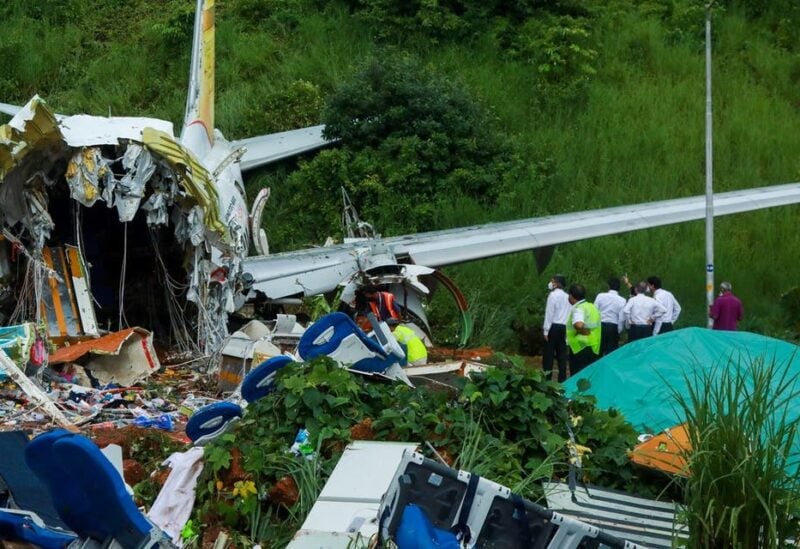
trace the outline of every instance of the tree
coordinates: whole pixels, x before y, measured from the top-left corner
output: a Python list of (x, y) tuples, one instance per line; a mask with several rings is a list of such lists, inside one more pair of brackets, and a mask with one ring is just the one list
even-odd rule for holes
[(306, 238), (318, 241), (329, 235), (339, 234), (340, 198), (339, 187), (344, 186), (364, 219), (370, 221), (386, 234), (435, 229), (436, 202), (462, 193), (490, 204), (496, 197), (506, 168), (511, 161), (510, 147), (497, 130), (490, 112), (460, 87), (409, 56), (389, 54), (368, 61), (328, 99), (323, 115), (327, 138), (339, 139), (339, 148), (321, 153), (291, 174), (280, 199), (287, 202), (306, 230)]

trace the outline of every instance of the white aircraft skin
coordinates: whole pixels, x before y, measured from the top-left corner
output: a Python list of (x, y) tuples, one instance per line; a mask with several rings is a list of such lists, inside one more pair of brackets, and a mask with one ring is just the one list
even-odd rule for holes
[[(131, 142), (145, 143), (156, 157), (185, 169), (184, 181), (207, 184), (213, 203), (199, 201), (198, 206), (203, 215), (202, 236), (190, 240), (195, 252), (186, 298), (198, 304), (199, 314), (194, 326), (202, 347), (213, 351), (225, 335), (225, 320), (246, 294), (240, 275), (248, 273), (254, 282), (249, 297), (258, 291), (268, 299), (276, 300), (330, 292), (364, 274), (375, 275), (374, 280), (387, 283), (399, 294), (408, 289), (415, 295), (413, 311), (426, 323), (420, 300), (428, 293), (417, 277), (430, 274), (434, 268), (526, 250), (547, 249), (561, 243), (699, 219), (704, 215), (702, 196), (561, 215), (388, 238), (377, 238), (334, 246), (269, 255), (260, 219), (267, 193), (262, 192), (256, 200), (254, 219), (249, 216), (241, 172), (326, 145), (320, 126), (229, 142), (214, 127), (214, 0), (198, 0), (186, 112), (179, 141), (173, 137), (171, 123), (157, 119), (51, 115), (70, 150)], [(715, 216), (800, 203), (800, 183), (719, 194)], [(23, 132), (36, 113), (38, 97), (23, 108), (0, 103), (0, 111), (15, 116), (8, 125), (15, 131)], [(14, 192), (12, 169), (5, 174), (0, 156), (0, 205)], [(7, 225), (28, 220), (4, 211)], [(259, 255), (247, 258), (251, 234)], [(449, 281), (444, 280), (464, 309), (463, 299)], [(222, 277), (211, 270), (225, 268)], [(192, 219), (185, 209), (179, 215)], [(0, 153), (4, 144), (0, 133)]]

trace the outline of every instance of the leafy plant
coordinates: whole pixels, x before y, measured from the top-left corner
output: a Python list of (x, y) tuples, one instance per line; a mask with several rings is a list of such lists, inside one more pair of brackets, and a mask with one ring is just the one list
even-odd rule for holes
[[(290, 364), (278, 373), (276, 392), (248, 406), (247, 414), (233, 430), (206, 447), (206, 466), (198, 488), (198, 524), (219, 519), (239, 531), (249, 531), (252, 539), (259, 533), (299, 527), (347, 443), (354, 439), (430, 442), (436, 453), (461, 467), (506, 485), (524, 496), (536, 499), (541, 496), (540, 479), (567, 475), (567, 425), (576, 406), (583, 418), (574, 427), (579, 443), (591, 446), (596, 453), (586, 460), (586, 469), (594, 481), (613, 486), (637, 486), (634, 476), (614, 475), (614, 471), (625, 470), (626, 452), (633, 431), (620, 416), (596, 410), (590, 399), (569, 403), (558, 384), (544, 380), (540, 371), (527, 368), (518, 358), (499, 356), (493, 361), (498, 365), (450, 387), (426, 386), (411, 388), (403, 384), (372, 383), (343, 369), (325, 357), (306, 364)], [(316, 451), (311, 461), (287, 454), (298, 428), (307, 428)]]
[(797, 418), (790, 415), (790, 409), (800, 396), (799, 376), (789, 373), (788, 365), (761, 355), (747, 361), (719, 364), (710, 369), (698, 368), (686, 376), (687, 394), (673, 393), (680, 409), (686, 416), (691, 450), (685, 453), (690, 475), (684, 482), (685, 504), (684, 518), (689, 528), (689, 547), (777, 548), (785, 546), (785, 540), (796, 539), (800, 532), (798, 513), (800, 502), (800, 482), (798, 478), (798, 461), (790, 456), (796, 455), (799, 441)]

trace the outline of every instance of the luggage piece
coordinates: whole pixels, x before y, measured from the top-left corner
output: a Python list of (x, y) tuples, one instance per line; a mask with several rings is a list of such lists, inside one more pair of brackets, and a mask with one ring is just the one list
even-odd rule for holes
[(506, 487), (463, 471), (457, 471), (428, 459), (417, 453), (405, 452), (391, 485), (384, 498), (379, 512), (380, 534), (383, 540), (395, 539), (404, 511), (410, 506), (416, 506), (423, 512), (434, 528), (460, 534), (469, 545), (479, 548), (510, 548), (529, 547), (537, 549), (593, 549), (599, 547), (610, 547), (616, 549), (633, 549), (642, 547), (616, 537), (593, 526), (557, 513), (516, 496)]

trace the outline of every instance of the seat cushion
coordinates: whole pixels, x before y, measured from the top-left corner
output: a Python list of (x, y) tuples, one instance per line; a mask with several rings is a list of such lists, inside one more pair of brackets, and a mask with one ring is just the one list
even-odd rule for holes
[(48, 488), (31, 469), (25, 459), (26, 447), (28, 443), (28, 436), (21, 431), (0, 432), (0, 477), (13, 498), (14, 507), (35, 513), (48, 527), (66, 528), (66, 524), (61, 520), (57, 511), (54, 506)]
[(395, 537), (395, 542), (399, 549), (460, 549), (460, 544), (455, 534), (445, 530), (435, 528), (421, 508), (410, 503), (404, 509)]
[(230, 425), (234, 421), (242, 417), (242, 410), (240, 406), (230, 402), (224, 401), (205, 406), (193, 414), (187, 423), (185, 431), (187, 436), (191, 439), (194, 444), (201, 445), (215, 438), (224, 432)]
[(29, 442), (25, 449), (25, 460), (30, 468), (47, 488), (54, 506), (61, 520), (72, 530), (78, 532), (86, 531), (90, 526), (91, 520), (90, 516), (91, 504), (84, 491), (55, 454), (53, 445), (62, 438), (73, 436), (70, 432), (63, 429), (57, 429), (39, 435)]
[(378, 373), (383, 372), (398, 361), (397, 357), (388, 354), (378, 341), (366, 335), (347, 315), (337, 312), (324, 316), (308, 328), (301, 338), (298, 349), (301, 356), (304, 360), (310, 360), (319, 356), (328, 356), (343, 366), (367, 373)]
[(249, 403), (253, 402), (265, 396), (274, 390), (275, 386), (275, 378), (278, 371), (288, 364), (294, 362), (294, 358), (284, 355), (269, 358), (249, 372), (242, 383), (241, 393), (243, 398)]

